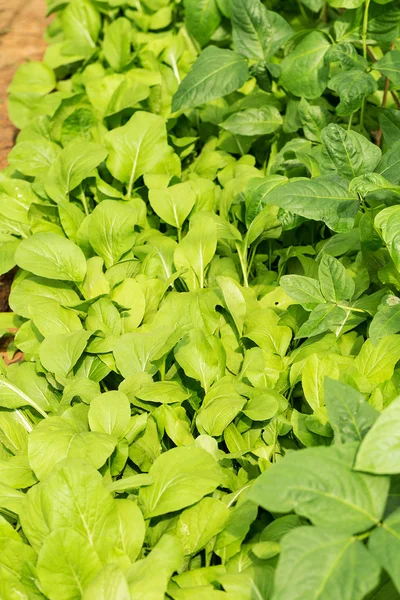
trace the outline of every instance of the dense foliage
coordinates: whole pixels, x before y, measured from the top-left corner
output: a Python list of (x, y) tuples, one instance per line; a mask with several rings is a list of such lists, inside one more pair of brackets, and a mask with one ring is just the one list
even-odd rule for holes
[(25, 360), (0, 369), (0, 597), (5, 600), (130, 600), (351, 600), (400, 598), (400, 368), (400, 171), (400, 84), (400, 1), (372, 0), (120, 0), (49, 0), (48, 49), (42, 62), (30, 62), (20, 67), (9, 89), (9, 113), (20, 132), (0, 181), (0, 272), (19, 266), (9, 300), (13, 312), (0, 315), (1, 336), (18, 330), (8, 352), (23, 351)]

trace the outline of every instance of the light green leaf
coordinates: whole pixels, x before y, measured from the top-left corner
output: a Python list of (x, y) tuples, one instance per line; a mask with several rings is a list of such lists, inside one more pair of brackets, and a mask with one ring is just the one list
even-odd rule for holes
[(325, 405), (324, 399), (324, 381), (327, 376), (335, 378), (339, 378), (339, 369), (332, 355), (320, 356), (316, 353), (310, 355), (306, 360), (302, 372), (302, 384), (305, 397), (308, 403), (314, 412)]
[(397, 297), (388, 295), (384, 297), (376, 313), (373, 318), (369, 328), (369, 335), (373, 344), (377, 344), (381, 339), (388, 335), (397, 334), (400, 330), (400, 303)]
[(140, 505), (144, 507), (145, 518), (154, 517), (189, 506), (197, 502), (206, 495), (212, 493), (221, 482), (221, 474), (218, 464), (208, 452), (194, 446), (184, 446), (167, 451), (156, 459), (149, 472), (154, 481), (151, 485), (140, 489), (139, 496)]
[(362, 442), (356, 458), (355, 468), (359, 470), (377, 474), (396, 474), (400, 472), (399, 462), (400, 452), (400, 435), (399, 431), (400, 415), (400, 398), (396, 398), (381, 414), (367, 434)]
[(81, 596), (82, 591), (101, 569), (102, 564), (97, 554), (87, 539), (72, 528), (65, 527), (53, 531), (46, 539), (38, 557), (37, 571), (41, 587), (50, 600), (70, 600)]
[(85, 349), (86, 345), (91, 333), (83, 329), (69, 334), (60, 334), (48, 336), (41, 344), (39, 352), (40, 359), (43, 366), (57, 377), (63, 378), (67, 376), (75, 365)]
[(132, 30), (130, 21), (124, 17), (121, 17), (116, 19), (109, 24), (105, 33), (103, 45), (104, 57), (113, 70), (118, 72), (122, 71), (129, 62), (131, 55), (131, 42)]
[(206, 228), (197, 220), (187, 234), (175, 249), (174, 258), (175, 267), (181, 271), (181, 276), (185, 281), (191, 291), (200, 288), (204, 288), (206, 269), (215, 254), (217, 243), (217, 233), (216, 226), (209, 221)]
[(23, 240), (17, 249), (15, 257), (18, 266), (38, 276), (52, 279), (82, 282), (86, 272), (86, 262), (85, 257), (81, 249), (71, 241), (56, 234), (49, 232), (39, 233), (27, 239)]
[(206, 393), (211, 385), (219, 376), (221, 372), (221, 358), (216, 351), (218, 350), (223, 353), (223, 349), (218, 346), (218, 340), (212, 336), (207, 336), (203, 330), (199, 328), (193, 328), (177, 345), (174, 352), (176, 360), (188, 376), (198, 380)]
[(82, 595), (82, 600), (109, 600), (111, 597), (119, 600), (130, 600), (131, 598), (127, 582), (123, 572), (119, 566), (115, 564), (109, 564), (102, 568), (102, 569), (90, 582), (85, 588)]
[(11, 166), (25, 175), (33, 177), (42, 177), (47, 174), (51, 166), (55, 161), (61, 150), (58, 145), (46, 139), (35, 139), (37, 140), (27, 141), (17, 143), (8, 155), (8, 161)]
[(122, 438), (128, 430), (130, 425), (129, 423), (131, 415), (130, 404), (126, 395), (119, 391), (110, 391), (94, 397), (90, 404), (88, 416), (91, 430), (109, 434), (117, 438)]
[(201, 54), (186, 77), (182, 82), (172, 100), (172, 112), (198, 106), (215, 99), (226, 95), (238, 89), (245, 83), (249, 76), (247, 62), (244, 57), (227, 49), (221, 49), (214, 46), (208, 46)]
[(181, 513), (177, 526), (177, 536), (181, 542), (185, 556), (196, 554), (214, 537), (223, 529), (229, 517), (230, 513), (229, 508), (222, 502), (216, 498), (206, 497), (192, 507), (185, 510)]
[(211, 436), (220, 436), (241, 410), (246, 403), (246, 399), (237, 393), (233, 384), (229, 380), (223, 379), (217, 382), (205, 396), (203, 402), (196, 419), (196, 424), (201, 433), (205, 433)]
[(101, 145), (79, 139), (72, 142), (59, 154), (51, 167), (45, 180), (45, 189), (50, 198), (59, 203), (64, 202), (67, 198), (69, 192), (75, 188), (86, 178), (90, 176), (98, 165), (105, 160), (107, 156), (107, 152)]
[(280, 280), (280, 285), (286, 293), (300, 304), (313, 304), (315, 305), (324, 302), (324, 296), (322, 295), (320, 283), (315, 279), (308, 277), (297, 275), (285, 275)]
[(136, 236), (134, 229), (138, 219), (138, 212), (134, 207), (121, 201), (111, 200), (103, 200), (95, 209), (90, 217), (89, 226), (89, 239), (90, 243), (98, 255), (104, 259), (106, 267), (108, 268), (118, 262), (123, 254), (131, 249), (134, 244)]
[(173, 185), (173, 186), (163, 189), (150, 190), (149, 195), (149, 201), (151, 206), (157, 215), (167, 223), (180, 230), (186, 218), (188, 217), (194, 206), (196, 201), (196, 193), (189, 181)]
[(400, 547), (400, 510), (398, 509), (391, 514), (388, 518), (383, 521), (382, 525), (373, 531), (369, 540), (368, 547), (371, 553), (382, 568), (388, 572), (398, 591), (400, 591), (400, 572), (398, 558)]
[(105, 433), (82, 431), (71, 423), (59, 417), (50, 417), (37, 425), (29, 437), (28, 448), (28, 454), (30, 466), (40, 480), (48, 476), (56, 464), (66, 458), (79, 458), (86, 461), (96, 469), (101, 467), (114, 450), (116, 443), (116, 439)]
[(325, 380), (325, 402), (328, 413), (329, 421), (335, 433), (335, 441), (340, 443), (355, 442), (360, 442), (373, 424), (378, 416), (378, 412), (365, 400), (362, 394), (352, 387), (341, 382), (327, 377)]
[(234, 134), (246, 136), (260, 135), (264, 135), (272, 133), (278, 129), (282, 125), (283, 120), (277, 108), (269, 105), (259, 108), (251, 108), (231, 114), (227, 119), (220, 124), (221, 127)]
[(50, 93), (56, 85), (56, 78), (53, 70), (43, 63), (38, 61), (30, 61), (20, 66), (15, 74), (11, 83), (8, 89), (8, 92), (13, 94), (24, 93), (39, 94), (43, 96)]
[(366, 340), (354, 362), (354, 365), (361, 374), (365, 375), (372, 385), (377, 385), (391, 378), (396, 363), (400, 360), (400, 335), (388, 335), (379, 341), (375, 347), (370, 340)]
[(40, 298), (30, 309), (31, 318), (35, 326), (44, 337), (51, 335), (66, 333), (71, 333), (82, 329), (82, 324), (76, 313), (61, 306), (57, 301), (46, 298)]
[(105, 143), (109, 152), (109, 156), (107, 160), (107, 166), (115, 178), (127, 185), (128, 197), (130, 196), (135, 182), (139, 177), (152, 171), (157, 165), (170, 151), (168, 146), (165, 120), (157, 115), (141, 111), (137, 111), (130, 119), (126, 125), (117, 128), (107, 133), (105, 137)]

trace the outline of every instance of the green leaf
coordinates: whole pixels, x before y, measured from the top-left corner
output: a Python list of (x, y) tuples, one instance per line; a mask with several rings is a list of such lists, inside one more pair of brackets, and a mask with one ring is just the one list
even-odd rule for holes
[(325, 382), (325, 402), (330, 423), (335, 433), (335, 441), (342, 443), (361, 441), (378, 417), (378, 413), (364, 398), (362, 394), (352, 387), (340, 382), (326, 377)]
[(206, 497), (192, 507), (185, 510), (180, 515), (177, 526), (177, 536), (181, 542), (185, 556), (196, 554), (207, 545), (209, 541), (222, 531), (229, 517), (230, 513), (229, 508), (222, 502), (216, 498)]
[(150, 485), (139, 490), (139, 502), (144, 509), (145, 517), (149, 518), (161, 515), (187, 507), (197, 502), (206, 495), (212, 493), (221, 482), (221, 474), (218, 464), (208, 452), (194, 446), (187, 446), (169, 450), (156, 459), (149, 472), (154, 482)]
[(365, 471), (378, 474), (395, 474), (400, 472), (399, 466), (400, 444), (399, 424), (400, 420), (400, 398), (396, 398), (381, 414), (367, 434), (362, 442), (356, 458), (355, 468), (361, 471)]
[(189, 231), (177, 247), (174, 254), (174, 259), (175, 267), (182, 272), (182, 276), (190, 290), (204, 287), (206, 268), (211, 261), (215, 253), (217, 244), (217, 233), (216, 226), (210, 221), (205, 228), (200, 222), (196, 222), (191, 227)]
[(234, 113), (227, 118), (220, 126), (234, 134), (247, 136), (260, 135), (264, 135), (272, 133), (278, 129), (282, 124), (283, 120), (277, 108), (273, 106), (265, 106), (258, 109), (249, 109)]
[(43, 139), (37, 139), (37, 140), (18, 142), (8, 155), (8, 161), (11, 166), (25, 175), (33, 177), (44, 177), (47, 173), (52, 165), (56, 160), (61, 150), (58, 145), (49, 140)]
[(242, 86), (248, 78), (248, 68), (246, 59), (240, 55), (230, 50), (220, 49), (214, 46), (210, 46), (203, 51), (186, 77), (182, 82), (173, 98), (172, 107), (173, 112), (200, 105), (233, 92)]
[(90, 217), (89, 234), (89, 240), (91, 245), (98, 255), (104, 259), (106, 267), (108, 268), (118, 262), (124, 253), (128, 252), (134, 244), (136, 236), (134, 229), (138, 219), (138, 213), (134, 207), (121, 201), (111, 200), (103, 200), (95, 209)]
[(338, 115), (343, 116), (349, 115), (359, 109), (366, 98), (377, 90), (377, 83), (371, 75), (357, 68), (339, 72), (329, 82), (328, 87), (338, 93), (340, 97), (340, 102), (336, 109)]
[[(377, 524), (382, 516), (388, 492), (389, 479), (384, 477), (379, 478), (355, 472), (352, 469), (358, 446), (354, 443), (338, 446), (309, 448), (291, 453), (278, 463), (271, 467), (259, 477), (249, 492), (249, 497), (268, 511), (277, 512), (289, 512), (293, 510), (298, 514), (311, 520), (314, 525), (333, 530), (337, 533), (352, 534), (363, 531)], [(366, 443), (367, 435), (362, 444)]]
[(324, 254), (318, 268), (318, 276), (322, 294), (328, 302), (338, 303), (342, 301), (350, 301), (354, 295), (355, 287), (354, 281), (348, 273), (343, 265), (339, 261), (329, 254)]
[(399, 250), (400, 238), (399, 228), (400, 218), (400, 206), (391, 206), (379, 212), (375, 219), (375, 225), (381, 232), (382, 237), (387, 247), (389, 253), (397, 269), (400, 270), (400, 254)]
[(339, 177), (317, 177), (313, 179), (300, 179), (275, 188), (262, 199), (263, 204), (273, 204), (309, 219), (322, 220), (331, 230), (342, 233), (352, 229), (355, 216), (358, 210), (359, 202), (355, 195), (349, 192), (347, 182)]
[(319, 304), (325, 301), (324, 297), (322, 294), (320, 283), (315, 279), (298, 275), (286, 275), (281, 278), (280, 283), (281, 286), (286, 293), (300, 304), (313, 305)]
[(109, 600), (111, 597), (120, 600), (130, 600), (129, 588), (126, 579), (122, 570), (117, 564), (109, 564), (102, 568), (100, 572), (95, 576), (85, 588), (82, 595), (82, 600)]
[(387, 52), (383, 57), (374, 64), (374, 68), (378, 70), (391, 80), (396, 86), (400, 85), (400, 50), (392, 50)]
[(298, 44), (284, 59), (281, 64), (280, 84), (289, 92), (297, 96), (309, 99), (318, 98), (324, 91), (328, 83), (329, 69), (325, 64), (324, 60), (325, 54), (330, 46), (329, 42), (326, 37), (322, 32), (315, 31), (305, 36)]
[(196, 201), (196, 194), (190, 182), (186, 182), (177, 184), (165, 189), (150, 190), (149, 195), (149, 202), (155, 213), (167, 223), (180, 230), (186, 218), (188, 217), (194, 206)]
[(287, 38), (291, 35), (292, 31), (290, 26), (280, 15), (267, 10), (265, 6), (258, 0), (231, 0), (231, 16), (233, 29), (232, 36), (235, 50), (239, 53), (251, 59), (260, 60), (266, 59), (274, 55)]
[(11, 83), (7, 91), (12, 94), (27, 93), (44, 95), (49, 93), (56, 87), (56, 79), (53, 70), (43, 63), (38, 61), (30, 61), (20, 66), (15, 74)]
[(121, 72), (124, 68), (129, 63), (131, 55), (131, 37), (132, 33), (131, 24), (129, 20), (123, 17), (120, 17), (110, 23), (108, 26), (104, 37), (103, 48), (105, 59), (114, 71)]
[(57, 377), (61, 379), (67, 376), (75, 365), (82, 354), (86, 346), (91, 333), (83, 329), (72, 333), (64, 334), (58, 334), (49, 336), (42, 342), (39, 352), (41, 362), (43, 366)]
[(380, 126), (382, 130), (384, 140), (389, 147), (390, 148), (399, 142), (400, 142), (400, 116), (398, 110), (386, 108), (378, 108), (378, 117)]
[(81, 249), (72, 242), (56, 234), (49, 232), (39, 233), (27, 239), (23, 240), (17, 249), (15, 257), (18, 266), (38, 276), (51, 279), (82, 282), (86, 272), (86, 262), (85, 257)]
[(376, 313), (373, 318), (369, 328), (369, 335), (373, 344), (377, 344), (381, 339), (388, 335), (397, 334), (400, 330), (400, 306), (399, 299), (394, 296), (385, 296), (380, 304)]
[(201, 432), (216, 437), (222, 435), (224, 431), (242, 409), (246, 403), (246, 399), (237, 393), (232, 383), (223, 379), (213, 385), (211, 389), (205, 396), (203, 402), (196, 419), (196, 425)]
[(375, 347), (370, 340), (366, 340), (354, 362), (354, 365), (361, 374), (365, 375), (372, 385), (377, 385), (385, 381), (390, 379), (393, 374), (394, 367), (400, 358), (400, 335), (388, 335), (379, 341)]
[(130, 403), (126, 395), (119, 391), (110, 391), (97, 396), (91, 400), (88, 416), (91, 431), (96, 431), (109, 434), (117, 438), (123, 438), (129, 429), (129, 423), (131, 415)]
[(338, 125), (334, 124), (329, 124), (322, 132), (321, 136), (323, 144), (322, 154), (324, 161), (322, 164), (329, 172), (329, 162), (331, 162), (333, 167), (337, 174), (352, 179), (360, 175), (374, 171), (381, 158), (381, 152), (378, 147), (367, 140), (364, 136), (352, 131), (347, 131)]
[(338, 532), (326, 531), (322, 528), (302, 526), (295, 529), (287, 534), (281, 542), (281, 552), (278, 567), (276, 573), (273, 600), (291, 600), (295, 598), (310, 598), (314, 596), (321, 600), (328, 600), (333, 597), (345, 600), (361, 600), (379, 583), (380, 571), (377, 563), (362, 543), (354, 537), (348, 537)]
[(185, 16), (185, 20), (188, 31), (199, 43), (201, 47), (208, 43), (220, 23), (221, 17), (216, 0), (184, 0)]
[(388, 518), (383, 521), (382, 525), (373, 531), (369, 540), (368, 547), (371, 553), (382, 568), (388, 572), (398, 591), (400, 591), (400, 572), (397, 558), (400, 548), (400, 544), (399, 540), (400, 534), (400, 510), (395, 510)]
[(115, 178), (128, 186), (128, 196), (130, 196), (135, 182), (139, 177), (150, 172), (165, 158), (169, 151), (165, 123), (164, 119), (157, 115), (141, 111), (137, 111), (130, 119), (126, 125), (117, 128), (107, 133), (105, 137), (105, 143), (109, 153), (107, 161), (107, 167)]
[(221, 372), (221, 357), (216, 353), (218, 348), (223, 355), (223, 348), (218, 346), (218, 340), (211, 336), (207, 336), (203, 330), (199, 328), (194, 328), (176, 346), (174, 351), (175, 357), (178, 363), (183, 369), (187, 376), (191, 377), (199, 381), (206, 392), (212, 384), (219, 376)]
[(78, 139), (72, 142), (62, 151), (57, 156), (48, 173), (44, 183), (46, 192), (51, 199), (58, 203), (62, 203), (67, 199), (68, 193), (78, 186), (84, 179), (92, 175), (96, 167), (106, 159), (107, 155), (107, 151), (100, 145)]
[(46, 595), (50, 598), (58, 598), (62, 600), (68, 600), (74, 597), (80, 596), (82, 591), (86, 586), (102, 568), (102, 563), (89, 541), (72, 528), (65, 527), (53, 531), (46, 539), (38, 557), (37, 572), (41, 587)]

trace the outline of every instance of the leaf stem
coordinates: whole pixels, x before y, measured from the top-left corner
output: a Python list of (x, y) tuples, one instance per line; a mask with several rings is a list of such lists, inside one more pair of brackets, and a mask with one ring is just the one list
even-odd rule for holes
[(348, 125), (348, 131), (350, 131), (352, 126), (352, 122), (354, 113), (353, 111), (350, 115)]
[(366, 1), (363, 20), (362, 35), (363, 55), (363, 56), (366, 60), (367, 57), (367, 34), (368, 26), (369, 12), (369, 8), (371, 0), (366, 0)]
[(86, 216), (89, 216), (89, 211), (86, 196), (84, 191), (82, 188), (81, 195), (81, 199), (84, 210)]
[(306, 24), (308, 21), (308, 16), (301, 2), (301, 0), (296, 0), (297, 2), (298, 7), (300, 11), (303, 20)]
[(240, 248), (238, 243), (236, 243), (236, 247), (238, 254), (240, 262), (243, 278), (243, 283), (244, 287), (249, 287), (248, 279), (247, 274), (247, 261), (244, 255), (244, 254)]

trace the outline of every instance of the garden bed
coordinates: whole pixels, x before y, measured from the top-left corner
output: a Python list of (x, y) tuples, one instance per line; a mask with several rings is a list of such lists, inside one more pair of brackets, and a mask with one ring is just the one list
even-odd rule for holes
[(400, 88), (399, 1), (373, 0), (47, 0), (51, 18), (44, 57), (20, 65), (9, 87), (8, 114), (19, 131), (0, 177), (0, 272), (15, 277), (0, 326), (14, 364), (0, 360), (0, 544), (0, 578), (5, 598), (46, 598), (50, 600), (323, 600), (395, 600), (400, 598), (399, 546), (400, 406), (400, 125), (398, 92)]

